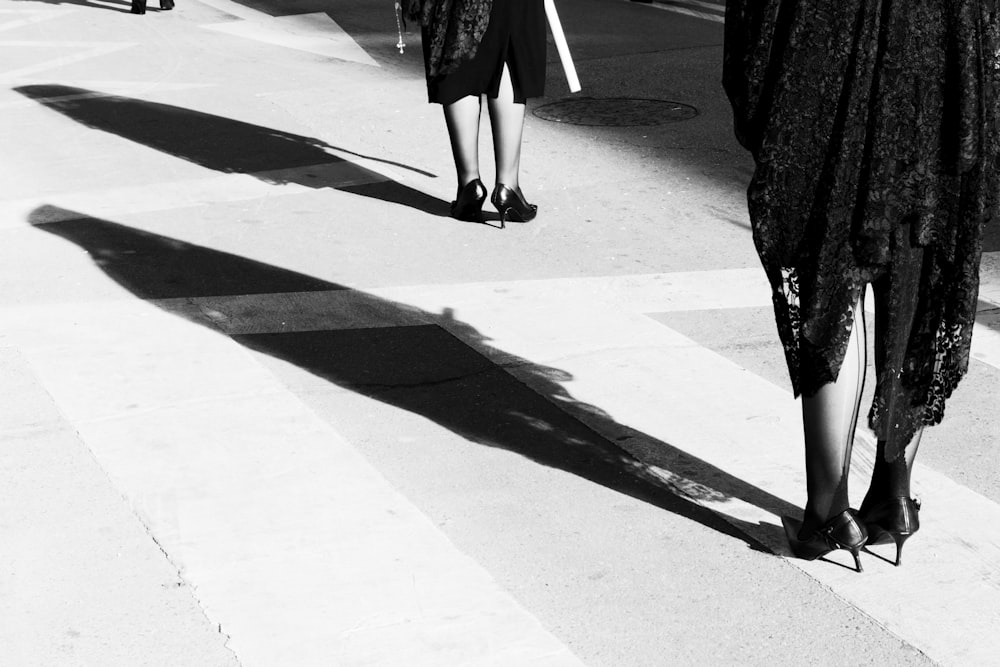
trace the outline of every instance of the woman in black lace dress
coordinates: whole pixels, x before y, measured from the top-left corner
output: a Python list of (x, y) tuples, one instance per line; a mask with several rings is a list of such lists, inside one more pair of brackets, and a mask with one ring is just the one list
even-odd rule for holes
[(461, 220), (480, 221), (487, 191), (480, 178), (478, 153), (482, 95), (486, 95), (493, 136), (496, 176), (491, 201), (501, 215), (501, 225), (508, 220), (526, 222), (535, 217), (538, 208), (526, 202), (519, 186), (521, 142), (526, 98), (543, 96), (546, 63), (545, 16), (542, 0), (408, 0), (407, 14), (412, 19), (420, 21), (429, 100), (443, 106), (458, 178), (458, 193), (450, 214)]
[[(727, 0), (724, 85), (734, 109), (737, 138), (753, 155), (757, 167), (747, 193), (755, 243), (771, 286), (777, 322), (796, 395), (802, 394), (808, 498), (802, 522), (784, 520), (793, 553), (811, 559), (837, 548), (850, 549), (860, 570), (857, 551), (866, 543), (895, 542), (897, 566), (904, 540), (918, 529), (918, 505), (910, 498), (910, 474), (923, 426), (940, 422), (946, 401), (966, 371), (976, 306), (983, 225), (993, 218), (998, 181), (997, 91), (1000, 80), (997, 0)], [(876, 395), (868, 417), (879, 443), (871, 484), (858, 512), (848, 508), (847, 477), (865, 370), (865, 325), (862, 306), (866, 285), (872, 286), (875, 308)]]

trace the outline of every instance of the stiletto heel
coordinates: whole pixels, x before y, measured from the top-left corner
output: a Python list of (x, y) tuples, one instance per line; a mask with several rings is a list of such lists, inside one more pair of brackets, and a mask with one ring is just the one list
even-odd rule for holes
[(800, 521), (786, 517), (782, 517), (787, 539), (792, 552), (796, 557), (806, 560), (814, 560), (835, 550), (844, 549), (852, 554), (857, 572), (863, 572), (860, 557), (860, 550), (865, 545), (868, 535), (864, 525), (857, 520), (854, 510), (848, 509), (835, 516), (805, 539), (799, 539), (798, 531), (801, 527)]
[(896, 553), (895, 566), (897, 567), (901, 565), (901, 554), (904, 542), (909, 538), (912, 533), (907, 534), (893, 533), (888, 533), (895, 544), (896, 548)]
[(457, 219), (470, 222), (482, 222), (482, 207), (486, 197), (487, 191), (484, 184), (477, 178), (459, 188), (456, 200), (451, 203), (450, 216)]
[(526, 202), (519, 188), (513, 189), (501, 184), (497, 184), (491, 196), (491, 202), (500, 214), (501, 220), (501, 228), (504, 228), (507, 220), (518, 222), (529, 222), (537, 215), (537, 206)]
[(920, 501), (904, 496), (887, 500), (877, 505), (859, 517), (863, 521), (870, 536), (868, 544), (883, 544), (894, 543), (896, 547), (896, 555), (895, 564), (897, 568), (901, 563), (901, 553), (903, 545), (907, 539), (919, 530), (919, 519)]

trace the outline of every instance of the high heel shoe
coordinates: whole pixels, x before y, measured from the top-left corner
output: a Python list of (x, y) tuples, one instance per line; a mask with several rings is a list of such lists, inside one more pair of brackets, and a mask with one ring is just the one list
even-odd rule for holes
[(537, 215), (537, 206), (526, 202), (519, 188), (513, 189), (498, 183), (491, 196), (491, 202), (500, 214), (501, 220), (501, 228), (504, 228), (507, 220), (518, 222), (529, 222)]
[(860, 559), (860, 550), (865, 545), (868, 535), (865, 526), (857, 520), (854, 510), (848, 509), (833, 517), (804, 540), (798, 538), (798, 531), (802, 523), (788, 517), (782, 517), (787, 539), (794, 555), (805, 560), (814, 560), (837, 549), (842, 549), (850, 551), (854, 559), (857, 572), (863, 571)]
[(132, 0), (131, 5), (130, 11), (132, 14), (143, 15), (146, 13), (147, 0)]
[(160, 10), (172, 10), (175, 5), (174, 0), (160, 0)]
[(482, 222), (482, 208), (487, 192), (485, 185), (478, 178), (460, 187), (457, 195), (457, 199), (451, 203), (450, 217), (465, 221), (474, 222)]
[(875, 506), (859, 517), (864, 523), (869, 535), (868, 544), (887, 544), (891, 542), (895, 543), (896, 549), (895, 566), (901, 565), (901, 552), (905, 541), (919, 529), (919, 516), (920, 504), (918, 500), (903, 496), (887, 500)]

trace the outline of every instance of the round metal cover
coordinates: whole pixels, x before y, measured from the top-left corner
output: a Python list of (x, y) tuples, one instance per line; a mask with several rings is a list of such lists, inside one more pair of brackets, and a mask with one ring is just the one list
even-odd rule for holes
[(635, 98), (597, 98), (581, 97), (558, 101), (540, 106), (533, 110), (534, 115), (544, 120), (578, 125), (595, 126), (647, 126), (667, 124), (694, 118), (699, 113), (695, 107), (673, 101)]

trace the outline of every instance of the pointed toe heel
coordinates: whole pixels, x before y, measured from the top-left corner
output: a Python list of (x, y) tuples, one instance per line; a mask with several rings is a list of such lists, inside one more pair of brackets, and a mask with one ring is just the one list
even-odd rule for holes
[(887, 544), (892, 542), (896, 547), (895, 567), (901, 565), (901, 554), (903, 546), (907, 539), (919, 530), (919, 515), (920, 505), (919, 501), (905, 496), (901, 496), (887, 500), (867, 510), (859, 518), (863, 521), (870, 536), (868, 544)]
[(491, 202), (500, 214), (501, 222), (501, 228), (505, 227), (507, 221), (518, 222), (522, 223), (531, 221), (537, 214), (537, 206), (526, 202), (519, 188), (511, 188), (498, 183), (491, 196)]
[(841, 549), (849, 551), (853, 557), (856, 572), (863, 572), (859, 553), (869, 537), (865, 527), (856, 517), (854, 510), (848, 509), (832, 518), (805, 539), (800, 539), (798, 533), (802, 523), (788, 517), (782, 517), (787, 539), (793, 555), (804, 560), (815, 560), (835, 550)]

